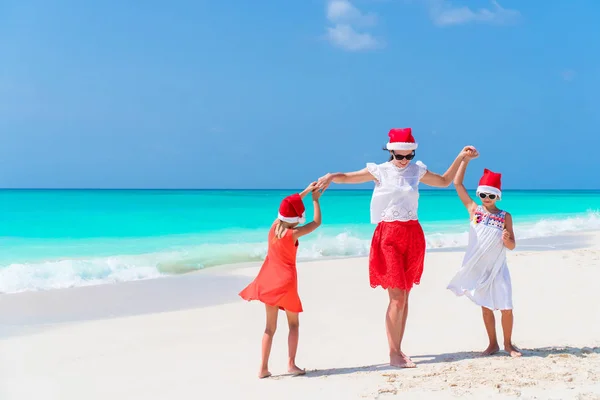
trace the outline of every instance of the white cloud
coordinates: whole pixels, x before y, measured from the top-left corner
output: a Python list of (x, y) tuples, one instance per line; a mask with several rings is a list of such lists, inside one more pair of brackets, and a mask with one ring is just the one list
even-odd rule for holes
[(371, 13), (366, 14), (362, 12), (348, 1), (344, 0), (333, 0), (328, 3), (327, 12), (327, 19), (333, 23), (348, 24), (353, 24), (361, 26), (371, 26), (377, 24), (377, 17), (375, 14)]
[(361, 32), (357, 31), (356, 27), (371, 27), (377, 24), (377, 16), (372, 13), (363, 13), (347, 0), (330, 0), (327, 5), (327, 18), (333, 26), (328, 26), (326, 36), (330, 43), (335, 46), (350, 51), (361, 51), (375, 49), (382, 46), (381, 42), (368, 32)]
[(457, 7), (452, 5), (450, 1), (444, 0), (426, 0), (429, 9), (430, 15), (434, 23), (439, 26), (445, 26), (458, 25), (470, 23), (484, 23), (501, 25), (514, 23), (519, 19), (521, 15), (519, 11), (510, 9), (505, 9), (496, 0), (491, 0), (491, 7), (474, 10), (467, 6)]
[(360, 33), (356, 31), (349, 25), (342, 24), (338, 24), (333, 27), (327, 27), (327, 37), (332, 44), (350, 51), (356, 51), (379, 48), (380, 44), (370, 33)]

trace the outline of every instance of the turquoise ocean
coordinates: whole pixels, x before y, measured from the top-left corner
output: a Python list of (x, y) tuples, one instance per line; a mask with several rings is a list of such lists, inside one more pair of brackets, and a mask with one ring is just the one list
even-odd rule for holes
[[(262, 260), (267, 252), (266, 238), (269, 227), (275, 218), (281, 199), (295, 190), (0, 190), (0, 292), (9, 293), (111, 283), (168, 276), (227, 264)], [(517, 239), (548, 237), (564, 233), (600, 229), (600, 191), (507, 191), (498, 205), (513, 214)], [(329, 257), (367, 256), (374, 225), (369, 224), (369, 207), (371, 190), (329, 190), (322, 196), (323, 225), (300, 243), (298, 260), (311, 260)], [(421, 190), (419, 217), (425, 231), (428, 249), (462, 247), (467, 241), (468, 215), (453, 190)], [(313, 217), (310, 198), (305, 200), (308, 218)]]

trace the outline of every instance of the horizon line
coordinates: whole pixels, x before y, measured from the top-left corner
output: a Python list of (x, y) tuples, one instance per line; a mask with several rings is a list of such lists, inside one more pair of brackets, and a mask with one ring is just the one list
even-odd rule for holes
[[(94, 187), (84, 188), (67, 187), (61, 188), (46, 188), (42, 187), (36, 188), (4, 188), (0, 187), (0, 191), (34, 191), (38, 190), (43, 191), (126, 191), (292, 191), (303, 190), (300, 188), (92, 188)], [(540, 188), (536, 189), (514, 188), (504, 189), (502, 191), (600, 191), (600, 188), (594, 189), (559, 188)], [(326, 191), (372, 191), (372, 188), (330, 188)], [(419, 188), (419, 191), (436, 191), (455, 190), (451, 188), (433, 188), (427, 187), (425, 188)]]

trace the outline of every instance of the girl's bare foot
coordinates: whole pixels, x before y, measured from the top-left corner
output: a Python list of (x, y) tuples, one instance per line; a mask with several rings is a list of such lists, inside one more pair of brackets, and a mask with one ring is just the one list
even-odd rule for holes
[(300, 368), (294, 364), (293, 364), (289, 366), (288, 372), (294, 376), (305, 375), (306, 371), (305, 370)]
[(399, 354), (394, 354), (390, 355), (390, 365), (394, 367), (405, 368), (415, 368), (416, 364), (407, 356), (403, 353)]
[(264, 369), (260, 371), (259, 375), (259, 379), (262, 379), (267, 378), (271, 376), (271, 374), (268, 370)]
[(500, 349), (498, 344), (497, 343), (495, 344), (490, 344), (487, 349), (482, 352), (482, 355), (485, 356), (489, 356), (497, 353)]
[(509, 345), (505, 345), (505, 350), (510, 356), (514, 358), (523, 356), (522, 355), (522, 354), (516, 347), (511, 344), (507, 344)]

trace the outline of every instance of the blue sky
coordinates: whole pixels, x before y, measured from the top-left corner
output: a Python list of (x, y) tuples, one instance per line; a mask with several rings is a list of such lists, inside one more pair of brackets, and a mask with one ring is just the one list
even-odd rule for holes
[(127, 2), (108, 0), (102, 2), (3, 0), (0, 5), (0, 187), (191, 188), (297, 188), (329, 171), (361, 169), (367, 161), (383, 162), (387, 156), (381, 150), (391, 127), (411, 127), (420, 144), (416, 156), (436, 172), (443, 172), (463, 145), (473, 144), (482, 152), (467, 174), (467, 184), (474, 187), (484, 167), (503, 173), (503, 188), (599, 188), (600, 78), (600, 29), (597, 24), (600, 2), (579, 0), (540, 2), (527, 1), (359, 0), (161, 1)]

